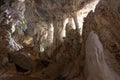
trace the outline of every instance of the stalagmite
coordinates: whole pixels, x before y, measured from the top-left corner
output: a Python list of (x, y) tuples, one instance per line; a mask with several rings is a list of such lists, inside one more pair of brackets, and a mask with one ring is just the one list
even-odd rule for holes
[(120, 78), (117, 74), (118, 73), (116, 73), (112, 70), (113, 69), (109, 67), (105, 60), (105, 58), (103, 46), (100, 40), (99, 39), (98, 35), (92, 31), (91, 31), (88, 36), (86, 43), (86, 54), (85, 58), (86, 60), (85, 65), (86, 63), (85, 67), (85, 71), (87, 79), (88, 80), (119, 80)]

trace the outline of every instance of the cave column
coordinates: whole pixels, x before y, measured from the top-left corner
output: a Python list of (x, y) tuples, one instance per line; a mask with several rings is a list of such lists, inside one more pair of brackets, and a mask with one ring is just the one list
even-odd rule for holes
[(47, 56), (50, 57), (53, 51), (53, 44), (54, 34), (54, 30), (53, 23), (49, 23), (48, 28), (48, 32), (47, 41), (47, 45), (46, 43), (47, 47)]
[(48, 39), (47, 44), (48, 42), (47, 49), (48, 47), (47, 51), (47, 55), (50, 59), (51, 57), (53, 54), (52, 55), (53, 51), (57, 48), (56, 47), (60, 46), (63, 41), (63, 33), (62, 35), (63, 29), (63, 25), (62, 20), (54, 20), (56, 21), (52, 21), (54, 22), (49, 24), (48, 32), (48, 36), (47, 41)]
[(55, 48), (61, 44), (63, 42), (64, 32), (63, 19), (58, 20), (54, 21), (53, 25), (54, 23), (54, 48)]
[(49, 47), (53, 45), (54, 32), (54, 30), (53, 23), (50, 23), (48, 27), (48, 31), (47, 42), (47, 46)]
[(56, 47), (60, 46), (63, 42), (64, 41), (63, 38), (66, 37), (66, 30), (65, 32), (66, 24), (67, 24), (69, 19), (67, 18), (63, 18), (59, 19), (55, 18), (57, 19), (52, 22), (54, 23), (50, 23), (49, 26), (50, 26), (48, 30), (48, 39), (47, 44), (48, 42), (47, 46), (48, 44), (48, 49), (47, 54), (50, 58), (52, 54), (54, 50), (55, 48), (56, 50)]

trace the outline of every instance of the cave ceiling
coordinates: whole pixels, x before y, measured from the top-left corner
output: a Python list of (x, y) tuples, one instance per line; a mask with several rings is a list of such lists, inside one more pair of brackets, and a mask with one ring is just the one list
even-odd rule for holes
[[(90, 2), (94, 0), (26, 0), (27, 5), (27, 9), (28, 8), (32, 8), (30, 10), (34, 11), (35, 14), (33, 15), (37, 15), (37, 17), (39, 16), (41, 20), (48, 21), (59, 19), (59, 20), (67, 17), (73, 16), (74, 14), (75, 13), (82, 8), (85, 4)], [(27, 10), (26, 8), (26, 13), (27, 11)], [(37, 19), (36, 21), (38, 21)]]

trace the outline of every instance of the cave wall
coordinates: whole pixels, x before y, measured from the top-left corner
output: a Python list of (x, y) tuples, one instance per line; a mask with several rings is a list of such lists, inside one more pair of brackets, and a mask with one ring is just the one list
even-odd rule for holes
[[(120, 47), (119, 47), (120, 45), (119, 40), (120, 42), (119, 35), (118, 36), (120, 29), (119, 27), (120, 25), (119, 21), (120, 17), (119, 10), (119, 6), (120, 2), (119, 1), (115, 1), (109, 0), (111, 1), (105, 0), (101, 0), (97, 6), (95, 10), (95, 12), (93, 12), (91, 11), (88, 16), (83, 20), (85, 20), (83, 28), (83, 51), (86, 57), (86, 55), (88, 55), (85, 50), (86, 50), (86, 46), (85, 46), (87, 38), (91, 31), (94, 31), (96, 35), (97, 34), (99, 38), (101, 43), (102, 43), (104, 51), (105, 61), (107, 62), (108, 66), (109, 66), (118, 74), (120, 74), (119, 72), (120, 72), (119, 68), (120, 66), (119, 61)], [(109, 80), (114, 80), (112, 79), (108, 79)], [(107, 77), (106, 79), (104, 80), (107, 80)], [(90, 45), (89, 47), (91, 47)], [(103, 69), (104, 71), (104, 68)]]

